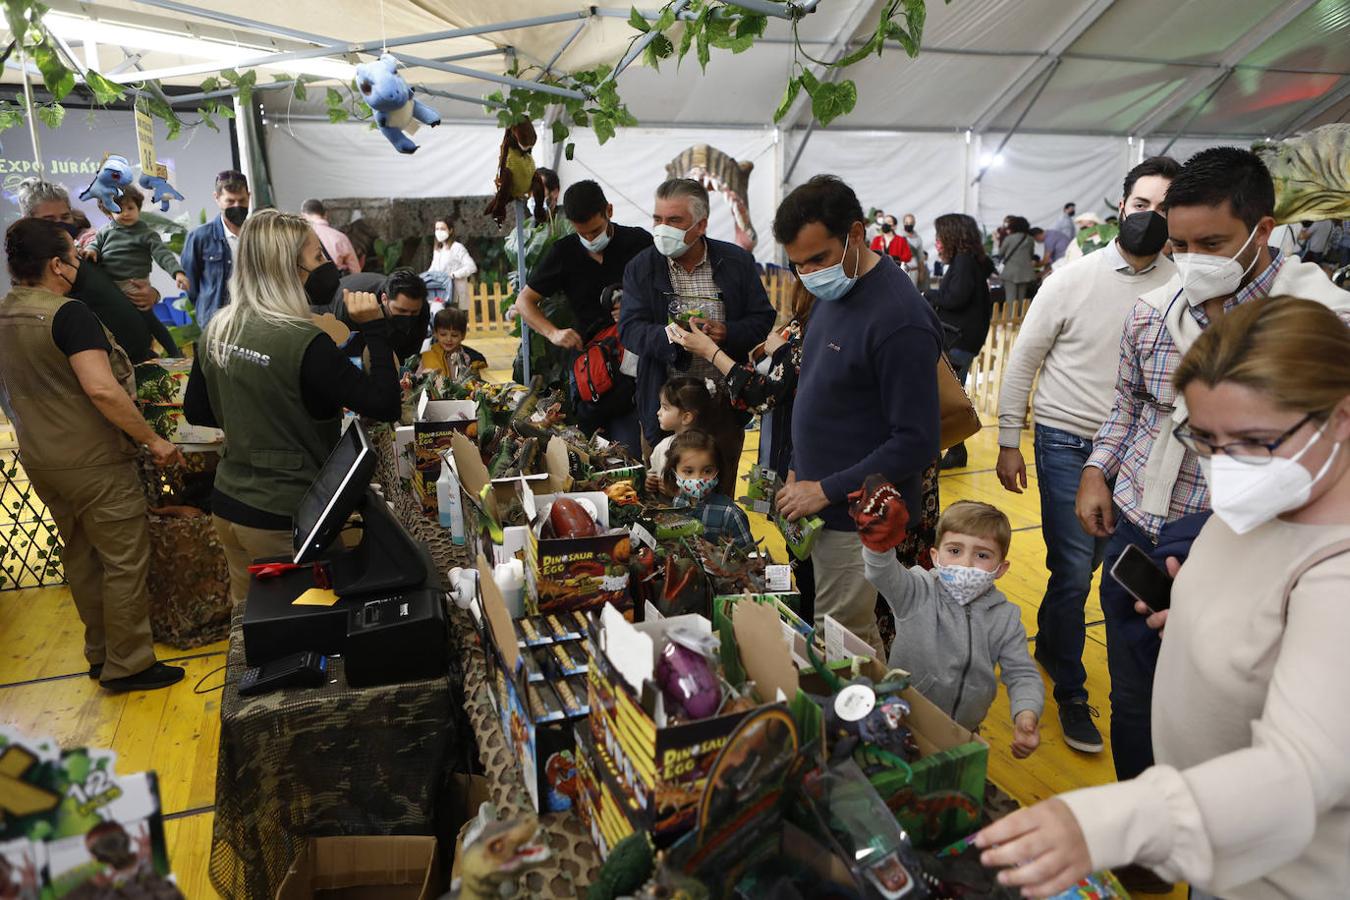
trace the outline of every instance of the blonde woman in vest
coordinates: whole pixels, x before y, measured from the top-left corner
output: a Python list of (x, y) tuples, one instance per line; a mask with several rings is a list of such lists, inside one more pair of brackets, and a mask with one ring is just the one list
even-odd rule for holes
[(1171, 610), (1153, 614), (1140, 603), (1136, 609), (1156, 628), (1166, 627), (1153, 690), (1152, 734), (1156, 764), (1131, 781), (1073, 792), (1018, 812), (987, 828), (977, 838), (986, 865), (1017, 866), (1000, 873), (1005, 884), (1027, 886), (1031, 897), (1054, 895), (1091, 870), (1137, 863), (1193, 885), (1192, 898), (1350, 897), (1350, 706), (1342, 698), (1350, 615), (1350, 330), (1328, 307), (1310, 300), (1283, 298), (1252, 302), (1226, 314), (1196, 339), (1174, 376), (1188, 404), (1189, 420), (1177, 426), (1177, 437), (1201, 458), (1215, 509), (1179, 571), (1172, 559)]
[(292, 520), (301, 498), (339, 438), (343, 409), (384, 421), (396, 421), (400, 413), (400, 393), (386, 318), (374, 294), (344, 292), (345, 309), (371, 349), (369, 374), (356, 368), (312, 319), (310, 308), (317, 296), (332, 297), (333, 266), (308, 222), (297, 216), (267, 209), (250, 217), (242, 228), (229, 289), (231, 303), (214, 316), (198, 349), (184, 402), (189, 422), (223, 428), (226, 437), (214, 484), (212, 516), (228, 562), (233, 602), (245, 600), (249, 583), (248, 567), (256, 558), (292, 555)]
[(22, 465), (35, 491), (51, 513), (63, 544), (61, 559), (74, 603), (85, 628), (85, 653), (91, 676), (112, 692), (163, 688), (182, 680), (184, 670), (157, 662), (153, 648), (146, 587), (150, 551), (145, 499), (134, 461), (143, 445), (160, 466), (184, 461), (177, 448), (153, 432), (132, 401), (132, 369), (126, 355), (86, 305), (66, 296), (76, 280), (80, 265), (71, 236), (58, 222), (26, 217), (9, 226), (4, 241), (13, 290), (0, 301), (0, 384), (14, 419)]

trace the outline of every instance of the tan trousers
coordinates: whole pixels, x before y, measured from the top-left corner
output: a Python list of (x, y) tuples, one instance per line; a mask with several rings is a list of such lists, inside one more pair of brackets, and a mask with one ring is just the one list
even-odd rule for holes
[(231, 602), (237, 609), (246, 599), (251, 577), (247, 568), (258, 558), (283, 557), (292, 558), (294, 554), (292, 532), (288, 530), (273, 530), (253, 528), (228, 521), (216, 515), (212, 515), (212, 522), (221, 543), (228, 564)]
[(78, 469), (27, 471), (31, 484), (50, 512), (63, 542), (62, 563), (79, 616), (85, 627), (85, 657), (91, 665), (103, 663), (102, 681), (133, 675), (148, 669), (156, 662), (151, 631), (146, 583), (150, 552), (146, 503), (135, 464), (129, 462)]
[(856, 532), (825, 529), (819, 532), (811, 553), (815, 576), (815, 627), (823, 629), (824, 617), (828, 614), (853, 633), (873, 646), (884, 663), (885, 658), (877, 623), (875, 610), (878, 592), (866, 579), (860, 538)]

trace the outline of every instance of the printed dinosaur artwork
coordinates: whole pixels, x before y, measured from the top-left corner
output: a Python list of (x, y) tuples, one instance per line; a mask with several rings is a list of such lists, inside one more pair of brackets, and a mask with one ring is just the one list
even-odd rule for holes
[(757, 242), (757, 234), (750, 220), (748, 201), (748, 182), (755, 163), (747, 161), (739, 162), (720, 150), (704, 143), (687, 148), (666, 166), (667, 178), (689, 178), (700, 182), (712, 193), (720, 193), (731, 208), (735, 230), (735, 242), (745, 250), (752, 252)]

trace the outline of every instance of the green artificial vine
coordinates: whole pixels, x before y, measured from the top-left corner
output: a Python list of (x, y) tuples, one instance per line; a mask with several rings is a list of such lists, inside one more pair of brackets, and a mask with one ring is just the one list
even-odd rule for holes
[[(184, 127), (206, 126), (219, 132), (218, 120), (235, 117), (231, 96), (204, 99), (196, 109), (197, 121), (184, 121), (158, 82), (149, 81), (130, 86), (119, 85), (67, 58), (41, 22), (48, 8), (36, 0), (4, 0), (5, 17), (15, 40), (0, 55), (0, 67), (16, 51), (36, 66), (52, 99), (35, 107), (36, 116), (49, 128), (59, 128), (66, 113), (60, 102), (80, 86), (101, 107), (123, 98), (129, 89), (150, 114), (166, 122), (169, 140), (178, 137)], [(610, 64), (562, 74), (513, 63), (508, 75), (578, 92), (582, 98), (563, 98), (524, 86), (494, 92), (486, 98), (502, 128), (523, 120), (549, 121), (553, 142), (564, 146), (565, 157), (572, 160), (575, 148), (569, 140), (574, 128), (591, 128), (602, 145), (615, 136), (617, 128), (639, 124), (620, 97)], [(853, 80), (816, 75), (807, 65), (811, 63), (837, 73), (874, 54), (881, 56), (888, 42), (897, 42), (911, 58), (918, 54), (926, 15), (926, 0), (886, 0), (867, 39), (835, 60), (816, 59), (804, 50), (797, 29), (803, 14), (796, 5), (783, 3), (792, 16), (794, 47), (793, 71), (772, 121), (782, 121), (803, 91), (809, 98), (812, 117), (824, 126), (853, 110), (859, 93)], [(765, 33), (770, 17), (720, 0), (669, 0), (651, 21), (634, 7), (627, 21), (634, 32), (628, 52), (643, 40), (642, 60), (654, 69), (671, 58), (679, 65), (692, 52), (704, 72), (714, 49), (743, 54)], [(325, 89), (326, 112), (330, 122), (373, 121), (353, 82)], [(258, 86), (256, 71), (240, 72), (227, 69), (202, 81), (198, 91), (207, 94), (232, 88), (246, 107)], [(0, 100), (0, 131), (25, 123), (26, 111), (21, 99)], [(293, 81), (292, 97), (303, 102), (315, 77), (277, 76), (276, 81)]]

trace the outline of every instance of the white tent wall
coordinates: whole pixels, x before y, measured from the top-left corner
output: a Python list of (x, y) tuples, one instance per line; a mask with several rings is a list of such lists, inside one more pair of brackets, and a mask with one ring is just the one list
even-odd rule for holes
[(283, 115), (265, 128), (270, 171), (278, 207), (295, 212), (306, 198), (366, 197), (426, 197), (492, 194), (502, 132), (490, 123), (479, 126), (444, 124), (434, 129), (420, 129), (414, 137), (420, 149), (412, 156), (397, 154), (379, 132), (357, 123), (334, 124), (310, 121), (287, 122)]
[[(294, 211), (309, 197), (434, 197), (492, 193), (502, 133), (495, 125), (475, 126), (449, 123), (414, 135), (420, 149), (410, 157), (393, 153), (386, 140), (363, 124), (336, 124), (308, 121), (287, 123), (284, 117), (266, 126), (270, 167), (278, 207)], [(650, 227), (653, 191), (666, 176), (665, 166), (690, 145), (706, 142), (736, 159), (756, 164), (750, 180), (749, 209), (760, 240), (754, 253), (761, 262), (774, 260), (771, 222), (777, 203), (778, 166), (774, 130), (626, 129), (601, 147), (592, 132), (577, 132), (574, 160), (561, 160), (558, 173), (564, 186), (583, 179), (598, 180), (615, 208), (615, 218), (619, 223)], [(734, 234), (729, 206), (719, 197), (712, 197), (709, 235), (730, 242)], [(551, 165), (553, 156), (549, 140), (542, 139), (533, 153), (538, 165)]]
[[(989, 168), (979, 185), (977, 219), (988, 228), (995, 227), (1008, 213), (1023, 216), (1034, 225), (1051, 226), (1061, 214), (1064, 203), (1075, 202), (1079, 213), (1093, 212), (1103, 219), (1115, 212), (1124, 177), (1133, 162), (1129, 140), (1117, 137), (1095, 137), (1035, 134), (1014, 136), (1001, 153), (1002, 160)], [(997, 134), (985, 134), (982, 153), (992, 154), (1002, 137)], [(1110, 206), (1103, 202), (1109, 197)]]

